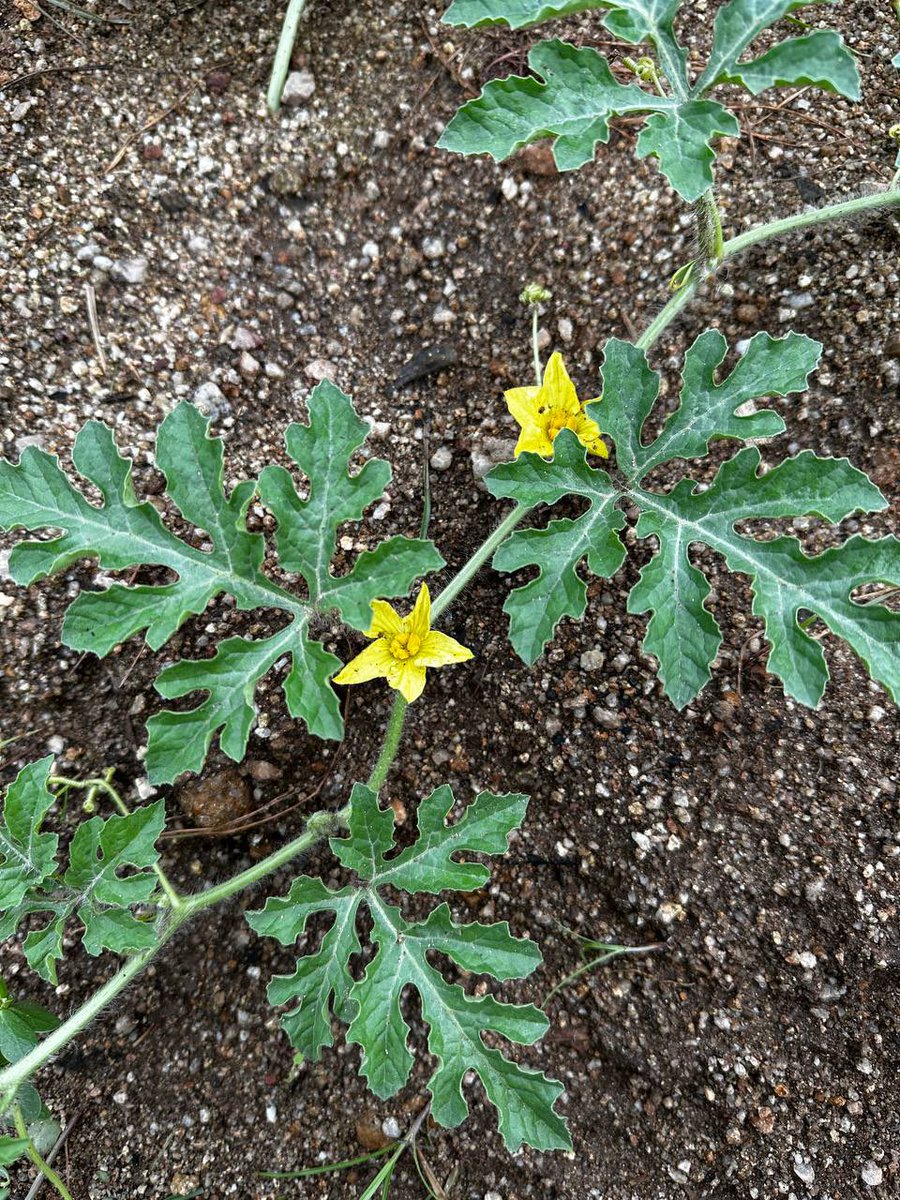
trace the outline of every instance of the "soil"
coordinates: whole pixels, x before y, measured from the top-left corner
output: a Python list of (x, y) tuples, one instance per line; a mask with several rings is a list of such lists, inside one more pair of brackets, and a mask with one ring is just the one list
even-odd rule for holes
[[(516, 297), (531, 278), (551, 287), (546, 340), (563, 350), (583, 395), (595, 387), (603, 339), (633, 336), (665, 302), (667, 278), (691, 253), (690, 215), (633, 147), (635, 127), (623, 123), (589, 169), (560, 178), (540, 150), (505, 165), (446, 156), (433, 143), (455, 106), (489, 77), (521, 68), (535, 34), (442, 29), (437, 5), (311, 0), (293, 64), (314, 76), (314, 95), (270, 120), (262, 99), (283, 7), (272, 1), (90, 5), (131, 24), (101, 24), (21, 0), (0, 6), (0, 137), (8, 167), (0, 186), (0, 438), (13, 459), (32, 440), (68, 461), (75, 429), (97, 415), (113, 426), (143, 494), (159, 494), (153, 431), (178, 398), (212, 394), (230, 482), (285, 458), (281, 438), (316, 377), (331, 373), (374, 424), (374, 449), (394, 464), (387, 502), (345, 535), (349, 557), (388, 534), (418, 530), (423, 460), (437, 451), (431, 532), (453, 572), (502, 512), (473, 474), (473, 462), (507, 450), (513, 433), (501, 391), (531, 375), (527, 319)], [(506, 1000), (539, 1000), (581, 961), (569, 933), (663, 950), (618, 959), (571, 982), (550, 1000), (551, 1032), (522, 1058), (565, 1081), (574, 1153), (506, 1155), (481, 1088), (471, 1086), (472, 1117), (457, 1130), (428, 1129), (421, 1149), (451, 1200), (900, 1196), (898, 1041), (898, 725), (895, 708), (845, 646), (825, 639), (832, 679), (819, 711), (799, 708), (768, 674), (747, 584), (709, 560), (724, 643), (710, 687), (680, 714), (665, 700), (625, 597), (650, 549), (639, 543), (614, 580), (591, 580), (585, 621), (563, 624), (545, 657), (529, 670), (510, 651), (501, 604), (513, 581), (485, 569), (450, 614), (446, 629), (477, 652), (474, 666), (436, 673), (412, 720), (388, 793), (411, 828), (417, 799), (447, 781), (464, 803), (483, 787), (531, 794), (529, 817), (483, 894), (454, 899), (458, 915), (503, 920), (540, 941), (546, 963), (530, 980), (497, 988)], [(345, 1040), (296, 1072), (264, 985), (293, 955), (250, 932), (236, 903), (191, 925), (107, 1016), (41, 1074), (41, 1093), (61, 1120), (78, 1118), (59, 1161), (76, 1198), (358, 1196), (367, 1170), (293, 1183), (260, 1182), (257, 1174), (355, 1156), (392, 1120), (405, 1130), (421, 1105), (429, 1067), (417, 1021), (418, 1064), (409, 1088), (385, 1103), (367, 1093)], [(750, 251), (667, 332), (652, 354), (673, 398), (681, 353), (701, 329), (716, 325), (734, 345), (760, 328), (803, 331), (824, 342), (824, 360), (806, 395), (775, 402), (790, 431), (763, 448), (767, 462), (801, 448), (849, 457), (883, 487), (891, 508), (833, 531), (805, 521), (796, 529), (811, 548), (858, 529), (872, 537), (899, 527), (900, 221), (884, 215)], [(84, 777), (110, 766), (130, 802), (149, 797), (142, 766), (143, 722), (160, 704), (151, 684), (163, 662), (204, 652), (212, 633), (265, 631), (266, 616), (215, 605), (155, 656), (134, 641), (102, 663), (58, 644), (64, 605), (97, 571), (85, 562), (28, 590), (0, 580), (0, 736), (21, 739), (6, 747), (2, 781), (49, 748), (63, 771)], [(898, 118), (897, 25), (886, 4), (850, 1), (807, 18), (839, 26), (858, 55), (865, 91), (860, 105), (807, 88), (735, 98), (746, 135), (722, 150), (719, 188), (728, 231), (886, 185), (895, 155), (886, 131)], [(259, 694), (261, 714), (240, 780), (216, 749), (205, 774), (231, 770), (226, 787), (284, 815), (236, 837), (210, 836), (191, 796), (170, 802), (171, 829), (202, 832), (164, 843), (170, 872), (188, 888), (226, 877), (296, 833), (307, 810), (338, 805), (373, 761), (390, 700), (379, 684), (346, 697), (348, 737), (340, 754), (288, 719), (274, 678)], [(73, 947), (54, 994), (27, 970), (18, 945), (4, 947), (4, 978), (65, 1016), (115, 969)], [(391, 383), (411, 356), (434, 343), (453, 347), (457, 363), (400, 391)], [(621, 54), (595, 13), (555, 24), (553, 32)], [(714, 4), (686, 5), (684, 38), (702, 56)], [(403, 1160), (390, 1195), (401, 1200), (425, 1195), (411, 1162)], [(84, 284), (94, 286), (107, 373), (103, 373), (85, 309)], [(323, 849), (304, 868), (330, 877), (335, 863)], [(343, 658), (357, 640), (323, 630)], [(31, 1174), (19, 1169), (13, 1195), (24, 1196)]]

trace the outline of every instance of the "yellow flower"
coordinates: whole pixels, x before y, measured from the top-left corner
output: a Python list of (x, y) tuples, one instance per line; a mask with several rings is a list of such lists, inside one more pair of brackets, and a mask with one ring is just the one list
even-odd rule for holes
[(525, 450), (548, 458), (553, 456), (553, 441), (563, 427), (571, 429), (585, 448), (595, 455), (607, 457), (608, 451), (596, 422), (586, 415), (585, 407), (597, 400), (581, 403), (560, 354), (556, 351), (551, 357), (545, 369), (542, 385), (510, 389), (504, 393), (508, 409), (522, 429), (515, 449), (516, 458)]
[(427, 667), (435, 668), (472, 659), (472, 652), (444, 633), (430, 629), (431, 604), (428, 586), (423, 584), (410, 616), (401, 618), (390, 604), (382, 600), (372, 601), (372, 624), (365, 636), (376, 640), (343, 668), (334, 681), (340, 684), (358, 684), (380, 677), (386, 678), (389, 686), (399, 691), (409, 703), (416, 700), (424, 689)]

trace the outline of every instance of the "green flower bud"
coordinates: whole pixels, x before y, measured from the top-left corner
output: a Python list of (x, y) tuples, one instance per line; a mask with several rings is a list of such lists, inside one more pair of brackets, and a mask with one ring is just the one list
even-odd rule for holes
[(521, 302), (528, 306), (534, 306), (548, 301), (552, 295), (550, 291), (537, 283), (533, 282), (526, 285), (519, 297)]

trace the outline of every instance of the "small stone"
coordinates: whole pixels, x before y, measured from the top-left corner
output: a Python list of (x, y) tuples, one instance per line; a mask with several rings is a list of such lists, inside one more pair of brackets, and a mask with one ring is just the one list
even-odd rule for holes
[(881, 1167), (873, 1161), (869, 1160), (864, 1165), (861, 1172), (861, 1178), (864, 1184), (869, 1187), (878, 1187), (883, 1181), (883, 1171)]
[(604, 652), (598, 649), (592, 649), (581, 654), (580, 659), (580, 665), (582, 670), (587, 671), (598, 671), (602, 669), (606, 660), (606, 656)]
[(250, 378), (254, 377), (259, 373), (260, 367), (260, 362), (248, 352), (244, 350), (241, 354), (238, 361), (238, 369), (243, 376)]
[(502, 462), (511, 462), (515, 456), (515, 439), (491, 438), (485, 438), (481, 445), (473, 448), (470, 453), (473, 473), (480, 480), (494, 466)]
[(101, 252), (99, 245), (93, 242), (90, 242), (80, 247), (76, 253), (76, 260), (80, 262), (92, 262)]
[(380, 258), (380, 249), (377, 243), (373, 241), (367, 241), (362, 248), (362, 254), (370, 260), (374, 262)]
[(761, 1133), (767, 1135), (773, 1132), (775, 1124), (775, 1114), (771, 1108), (764, 1106), (757, 1109), (757, 1111), (751, 1118), (751, 1122), (756, 1129)]
[(882, 721), (886, 714), (885, 709), (878, 705), (874, 705), (868, 710), (867, 719), (872, 723), (878, 723)]
[[(134, 285), (141, 284), (145, 282), (149, 264), (147, 258), (140, 257), (129, 259), (119, 259), (112, 264), (110, 272), (113, 278), (121, 282)], [(93, 265), (97, 266), (96, 258)]]
[(422, 245), (422, 252), (425, 258), (433, 261), (442, 257), (445, 253), (445, 246), (443, 240), (439, 237), (428, 237), (423, 240)]
[(656, 912), (656, 918), (662, 925), (669, 925), (676, 921), (684, 920), (685, 914), (685, 910), (683, 906), (676, 902), (665, 902), (659, 906)]
[(287, 77), (282, 94), (282, 104), (287, 107), (299, 107), (313, 96), (316, 89), (316, 84), (314, 76), (308, 70), (292, 71)]
[(501, 187), (501, 192), (506, 200), (511, 201), (517, 197), (519, 190), (518, 185), (512, 176), (507, 176), (502, 180)]
[(227, 768), (211, 775), (186, 781), (176, 788), (175, 799), (184, 814), (199, 828), (212, 829), (230, 824), (246, 816), (253, 809), (253, 800), (248, 783), (235, 768)]
[(745, 303), (737, 306), (735, 313), (736, 317), (742, 324), (749, 325), (754, 325), (758, 324), (760, 313), (759, 309), (755, 304)]
[(592, 708), (591, 713), (594, 720), (604, 728), (612, 730), (620, 728), (621, 718), (614, 712), (602, 706), (598, 705)]
[(338, 371), (336, 366), (327, 360), (323, 359), (316, 359), (309, 363), (305, 368), (305, 372), (307, 376), (317, 382), (327, 379), (332, 383), (336, 383)]
[(813, 1167), (807, 1161), (800, 1159), (795, 1159), (793, 1166), (794, 1173), (804, 1184), (811, 1184), (815, 1178), (815, 1173)]
[(230, 342), (231, 347), (236, 350), (246, 350), (251, 351), (260, 347), (264, 341), (263, 337), (257, 332), (243, 325), (238, 325), (235, 329)]
[(568, 317), (561, 317), (558, 323), (558, 330), (561, 340), (566, 344), (571, 343), (574, 334), (573, 323)]
[(65, 748), (65, 741), (60, 735), (56, 734), (48, 738), (46, 743), (48, 752), (54, 755), (61, 755)]
[(808, 970), (814, 969), (817, 964), (817, 956), (813, 953), (809, 951), (803, 951), (798, 954), (797, 959), (799, 965)]
[(104, 272), (110, 272), (113, 267), (113, 260), (106, 255), (98, 254), (92, 259), (92, 265), (94, 269)]
[(229, 402), (215, 382), (209, 381), (200, 385), (196, 390), (193, 397), (193, 401), (203, 414), (207, 416), (214, 422), (230, 411), (230, 406)]
[(559, 173), (553, 153), (552, 145), (549, 138), (526, 146), (517, 157), (517, 165), (527, 174), (539, 176), (554, 176)]
[(367, 1110), (357, 1121), (355, 1127), (357, 1139), (364, 1149), (368, 1151), (376, 1151), (382, 1149), (389, 1144), (390, 1140), (385, 1134), (381, 1125), (377, 1120), (372, 1112)]
[(279, 767), (269, 762), (262, 760), (247, 760), (244, 765), (247, 772), (256, 782), (266, 782), (280, 779), (283, 773)]
[(282, 380), (285, 376), (285, 371), (278, 363), (271, 361), (267, 361), (264, 365), (264, 370), (267, 377), (276, 380)]
[(431, 467), (436, 471), (445, 471), (452, 465), (452, 452), (447, 446), (440, 446), (435, 451), (431, 457), (430, 462)]
[(391, 142), (391, 135), (387, 130), (379, 129), (373, 134), (373, 145), (375, 149), (382, 150), (387, 149)]
[(217, 161), (210, 156), (206, 155), (202, 155), (198, 158), (197, 165), (197, 174), (201, 176), (211, 174), (217, 170)]
[(549, 331), (545, 328), (541, 328), (538, 333), (537, 340), (538, 350), (545, 350), (550, 346), (552, 339)]
[(401, 1131), (399, 1123), (395, 1117), (388, 1117), (382, 1123), (382, 1130), (385, 1136), (392, 1140), (400, 1139)]

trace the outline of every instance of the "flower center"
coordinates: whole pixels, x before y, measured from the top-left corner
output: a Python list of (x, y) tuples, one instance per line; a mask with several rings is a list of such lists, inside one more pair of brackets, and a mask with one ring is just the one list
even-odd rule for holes
[(551, 408), (546, 410), (545, 419), (547, 436), (553, 441), (562, 428), (572, 428), (572, 414), (564, 410)]
[(396, 635), (391, 641), (389, 647), (390, 654), (396, 659), (402, 661), (412, 658), (421, 650), (422, 640), (417, 634), (411, 632)]

